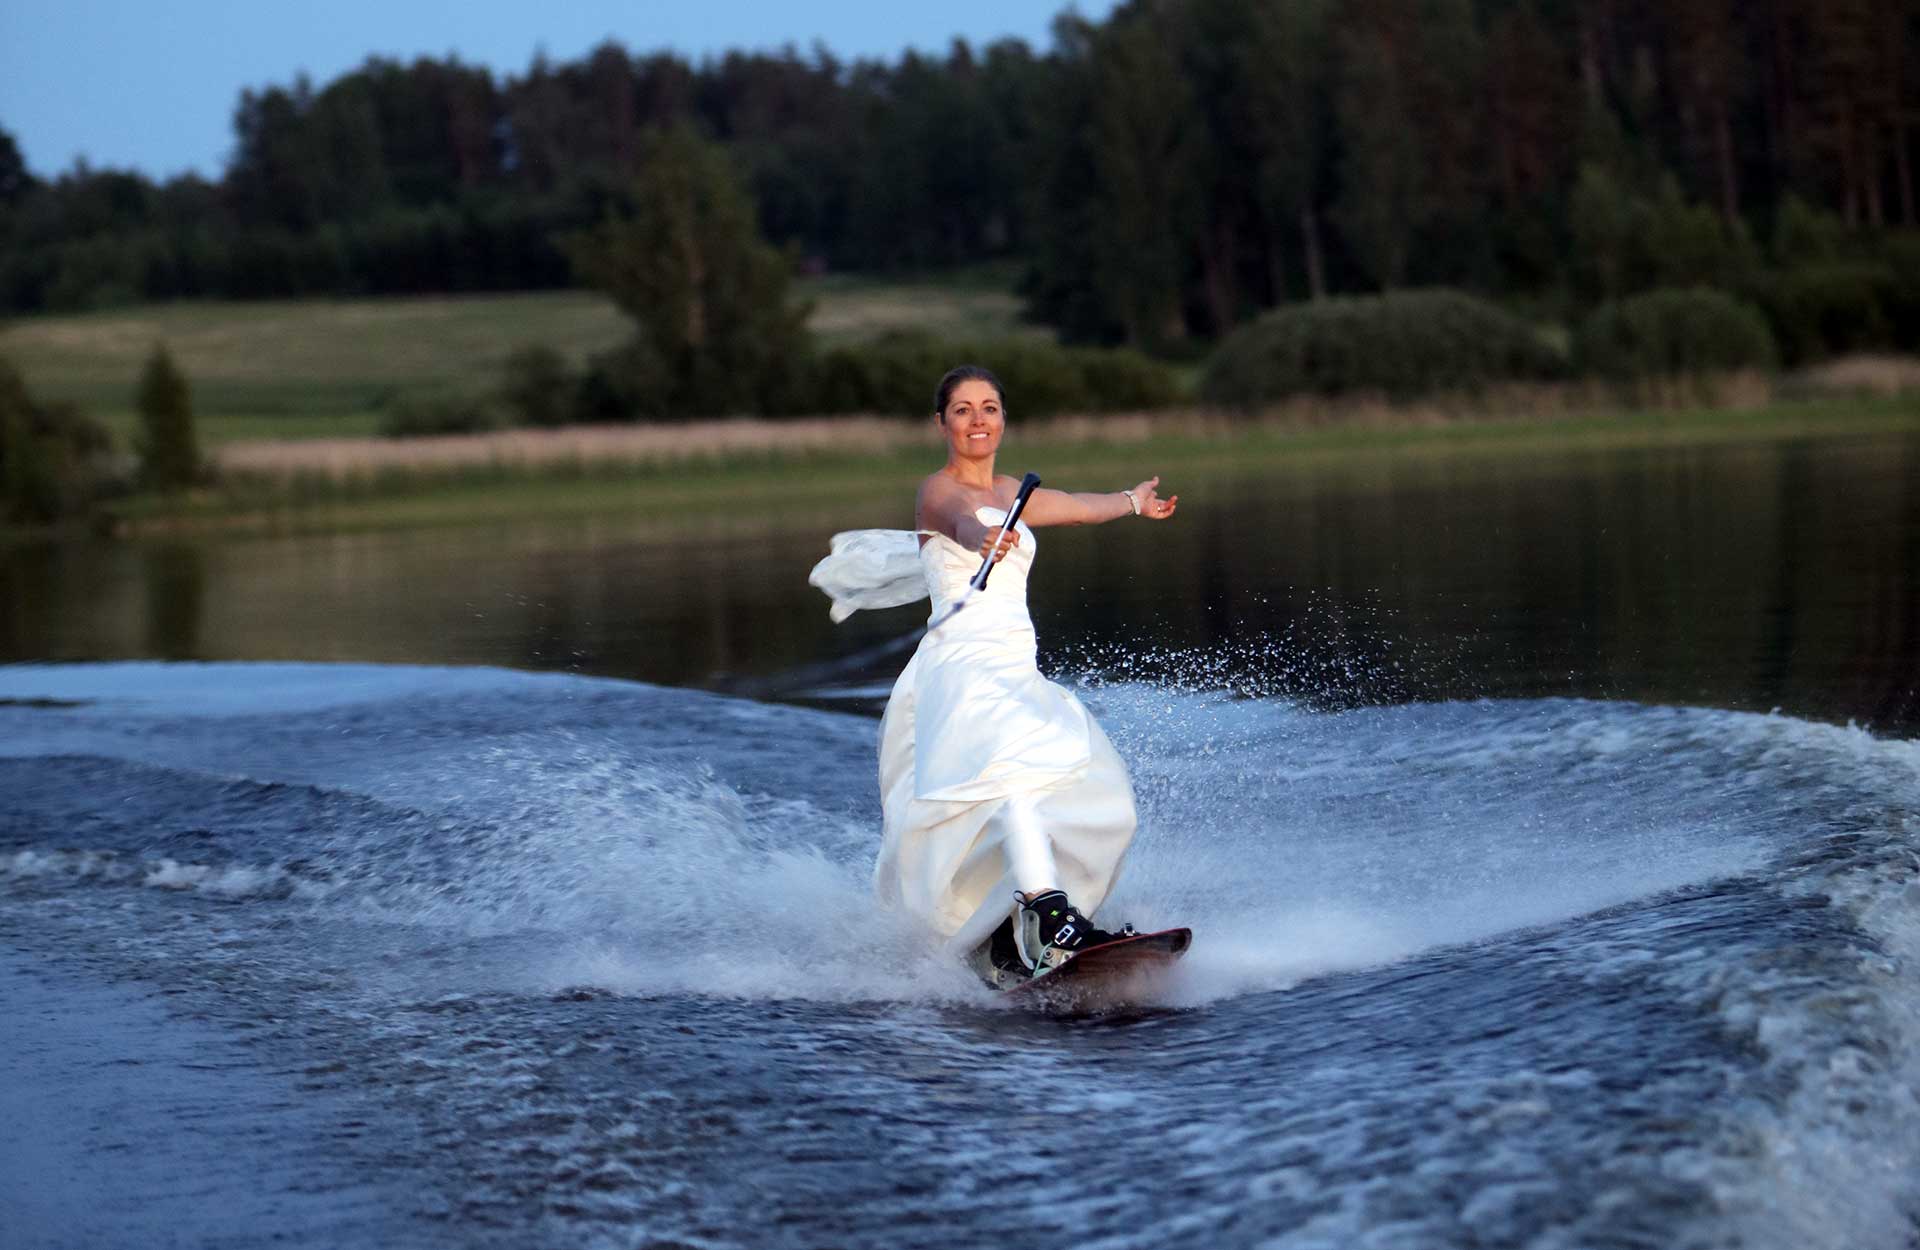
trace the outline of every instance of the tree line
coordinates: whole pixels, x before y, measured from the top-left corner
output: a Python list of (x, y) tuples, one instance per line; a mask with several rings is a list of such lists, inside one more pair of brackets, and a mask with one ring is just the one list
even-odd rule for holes
[(895, 271), (1016, 260), (1033, 314), (1073, 338), (1178, 354), (1293, 300), (1445, 284), (1561, 315), (1655, 287), (1698, 284), (1749, 292), (1766, 273), (1797, 266), (1882, 263), (1917, 224), (1913, 120), (1920, 115), (1919, 5), (1901, 0), (1130, 0), (1101, 22), (1063, 14), (1045, 51), (1014, 40), (886, 61), (842, 61), (823, 48), (688, 59), (605, 44), (575, 62), (536, 57), (524, 73), (505, 75), (450, 59), (374, 60), (319, 87), (305, 80), (241, 93), (230, 160), (217, 182), (78, 167), (44, 180), (0, 132), (0, 309), (77, 309), (136, 299), (529, 289), (576, 281), (566, 242), (621, 209), (649, 176), (650, 135), (684, 129), (721, 149), (746, 186), (758, 231), (803, 268)]

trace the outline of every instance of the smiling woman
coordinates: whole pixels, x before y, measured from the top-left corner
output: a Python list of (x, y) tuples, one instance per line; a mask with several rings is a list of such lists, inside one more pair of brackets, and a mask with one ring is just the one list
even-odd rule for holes
[[(990, 984), (1011, 984), (1110, 937), (1088, 920), (1111, 891), (1134, 833), (1135, 812), (1125, 766), (1075, 695), (1039, 675), (1036, 638), (1026, 605), (1026, 581), (1034, 559), (1033, 526), (1094, 524), (1134, 516), (1163, 521), (1175, 515), (1178, 497), (1159, 498), (1157, 476), (1126, 490), (1092, 493), (1033, 490), (1020, 523), (1005, 526), (1020, 483), (994, 469), (1006, 428), (1005, 392), (995, 375), (970, 364), (950, 370), (938, 384), (934, 417), (947, 442), (947, 464), (921, 482), (914, 536), (878, 530), (836, 537), (834, 554), (816, 568), (813, 580), (836, 598), (836, 618), (857, 606), (881, 606), (862, 594), (884, 585), (892, 603), (920, 596), (905, 567), (915, 556), (936, 620), (892, 690), (881, 729), (880, 775), (885, 830), (875, 874), (880, 901), (902, 908), (965, 954)], [(971, 597), (966, 613), (947, 611), (964, 597), (978, 561), (988, 558), (1006, 570)]]

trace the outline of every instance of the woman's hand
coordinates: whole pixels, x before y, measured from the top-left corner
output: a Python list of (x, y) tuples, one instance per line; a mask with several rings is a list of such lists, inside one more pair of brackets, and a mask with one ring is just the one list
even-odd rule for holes
[(1130, 493), (1138, 504), (1138, 514), (1143, 518), (1153, 520), (1164, 520), (1172, 517), (1177, 507), (1178, 495), (1161, 500), (1156, 493), (1160, 478), (1156, 476), (1139, 484)]
[(1019, 544), (1019, 530), (1009, 528), (1001, 538), (998, 550), (994, 549), (995, 537), (999, 530), (998, 525), (988, 530), (980, 545), (980, 554), (983, 559), (991, 557), (996, 564), (1003, 560), (1008, 552)]

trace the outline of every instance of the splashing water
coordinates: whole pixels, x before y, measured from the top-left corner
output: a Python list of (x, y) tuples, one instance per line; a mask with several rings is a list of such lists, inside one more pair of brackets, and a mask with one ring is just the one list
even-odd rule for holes
[[(613, 682), (469, 670), (273, 665), (39, 667), (0, 670), (0, 694), (78, 704), (0, 707), (0, 936), (60, 982), (162, 987), (180, 1024), (243, 1040), (228, 1060), (267, 1083), (300, 1071), (309, 1114), (367, 1128), (333, 1133), (334, 1193), (373, 1205), (358, 1237), (368, 1244), (604, 1243), (892, 1244), (905, 1237), (1073, 1235), (1092, 1244), (1159, 1245), (1204, 1226), (1231, 1244), (1906, 1245), (1915, 1231), (1920, 1072), (1920, 745), (1782, 717), (1565, 699), (1387, 704), (1376, 698), (1286, 698), (1227, 676), (1286, 661), (1279, 642), (1263, 652), (1153, 659), (1160, 681), (1108, 667), (1082, 686), (1134, 773), (1143, 827), (1106, 918), (1194, 925), (1198, 936), (1166, 1011), (1075, 1024), (1004, 1011), (921, 935), (872, 905), (868, 878), (878, 827), (871, 720)], [(1154, 1147), (1157, 1166), (1095, 1191), (1074, 1182), (1051, 1125), (1098, 1154)], [(406, 1175), (402, 1193), (366, 1199), (368, 1176)]]

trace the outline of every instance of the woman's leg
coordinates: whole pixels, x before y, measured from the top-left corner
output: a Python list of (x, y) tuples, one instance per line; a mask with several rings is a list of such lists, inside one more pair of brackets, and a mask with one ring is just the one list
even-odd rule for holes
[(1057, 876), (1051, 844), (1040, 816), (1038, 796), (1019, 795), (1008, 799), (1002, 808), (1001, 817), (1004, 831), (1003, 844), (1016, 889), (1028, 899), (1055, 888)]

